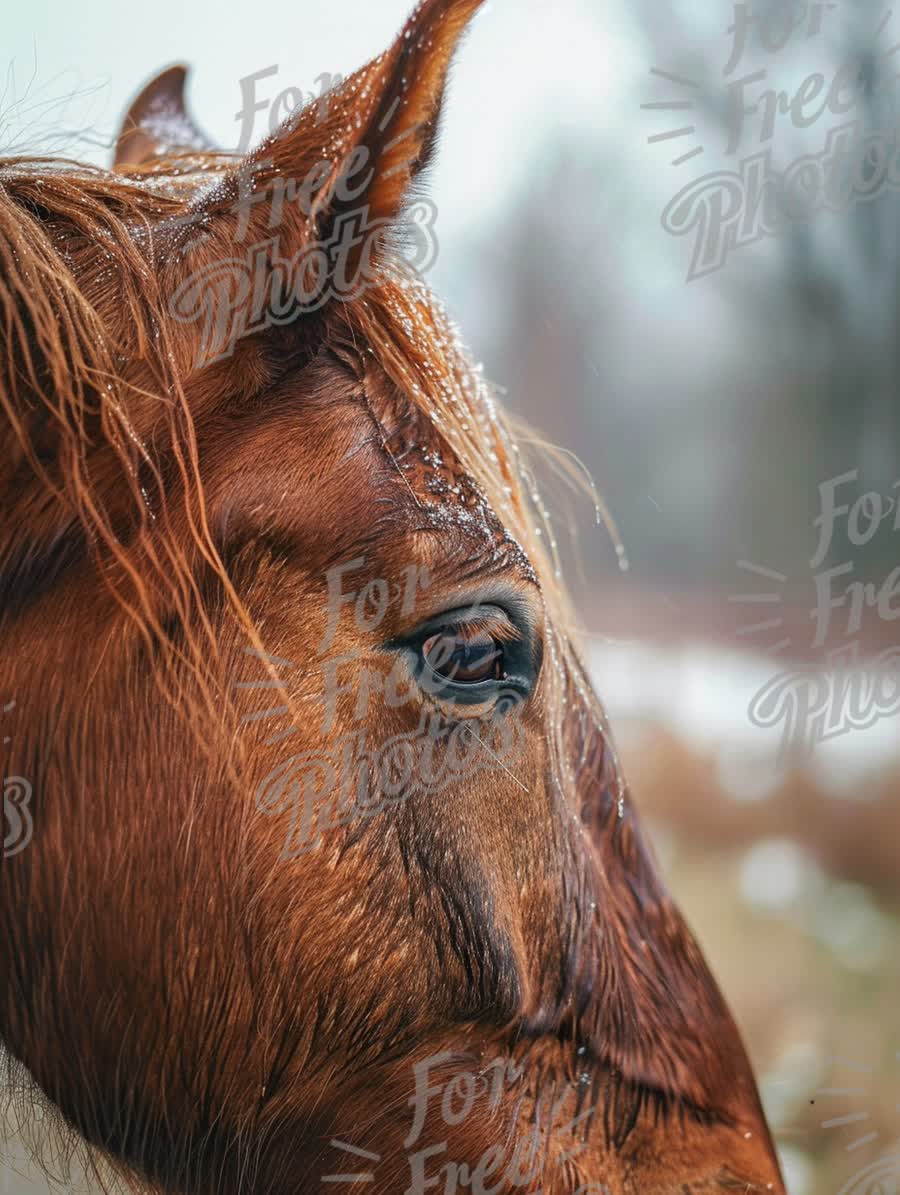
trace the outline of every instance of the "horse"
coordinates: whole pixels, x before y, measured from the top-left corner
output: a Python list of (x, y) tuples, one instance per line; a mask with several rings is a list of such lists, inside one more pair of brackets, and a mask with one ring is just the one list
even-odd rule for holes
[(20, 157), (0, 162), (0, 378), (4, 455), (0, 582), (7, 773), (30, 786), (31, 839), (6, 853), (0, 873), (0, 1032), (14, 1096), (40, 1101), (110, 1184), (169, 1195), (285, 1195), (322, 1190), (590, 1193), (785, 1192), (749, 1062), (733, 1019), (643, 837), (603, 710), (582, 665), (544, 508), (517, 432), (421, 275), (435, 243), (421, 181), (433, 157), (450, 61), (481, 0), (422, 0), (392, 46), (242, 155), (214, 149), (185, 109), (183, 67), (169, 68), (128, 109), (111, 169)]

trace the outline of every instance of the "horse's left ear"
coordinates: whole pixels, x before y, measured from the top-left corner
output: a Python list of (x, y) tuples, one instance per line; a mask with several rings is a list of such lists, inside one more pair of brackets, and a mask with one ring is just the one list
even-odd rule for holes
[(163, 71), (146, 84), (130, 105), (122, 124), (115, 148), (113, 166), (118, 169), (128, 169), (187, 152), (200, 152), (214, 148), (211, 142), (199, 129), (187, 111), (184, 92), (187, 75), (186, 67), (175, 65)]

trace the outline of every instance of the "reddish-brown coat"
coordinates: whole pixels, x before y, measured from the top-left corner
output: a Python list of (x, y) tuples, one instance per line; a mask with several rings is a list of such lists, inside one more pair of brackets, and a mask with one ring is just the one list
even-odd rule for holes
[[(5, 459), (0, 556), (3, 677), (22, 712), (7, 769), (35, 780), (35, 842), (0, 869), (0, 1037), (79, 1135), (131, 1176), (171, 1195), (272, 1195), (319, 1190), (324, 1176), (368, 1168), (335, 1141), (378, 1154), (374, 1182), (339, 1187), (396, 1194), (410, 1186), (415, 1151), (447, 1143), (427, 1174), (451, 1160), (491, 1179), (482, 1189), (662, 1195), (723, 1191), (784, 1191), (748, 1061), (725, 1004), (646, 851), (600, 710), (566, 635), (564, 602), (542, 552), (512, 437), (430, 295), (399, 283), (384, 245), (375, 286), (291, 323), (239, 339), (225, 360), (204, 361), (196, 326), (171, 318), (169, 300), (187, 275), (234, 253), (238, 166), (211, 153), (159, 160), (153, 132), (139, 128), (154, 87), (132, 106), (118, 175), (7, 162), (0, 178), (0, 385)], [(446, 608), (475, 585), (500, 578), (529, 608), (544, 646), (542, 678), (520, 712), (525, 750), (514, 772), (493, 769), (329, 835), (317, 851), (281, 859), (287, 818), (259, 812), (256, 787), (286, 753), (326, 751), (355, 718), (354, 693), (343, 695), (329, 732), (307, 715), (326, 618), (326, 570), (358, 554), (367, 559), (359, 578), (399, 578), (410, 563), (427, 564), (431, 580), (415, 617)], [(286, 175), (301, 179), (326, 142), (337, 167), (351, 147), (365, 144), (374, 168), (364, 197), (374, 217), (394, 220), (431, 150), (448, 63), (478, 0), (424, 0), (391, 50), (342, 85), (322, 125), (310, 111), (252, 156), (256, 185)], [(446, 1051), (445, 1083), (504, 1058), (514, 1069), (495, 1102), (450, 1125), (433, 1098), (417, 1139), (410, 1141), (416, 1064)], [(234, 681), (278, 677), (299, 729), (286, 750), (260, 722), (241, 724), (248, 696)], [(383, 667), (384, 636), (410, 628), (395, 604), (376, 636), (343, 621), (339, 648), (358, 653), (358, 669)], [(498, 1177), (535, 1116), (553, 1124), (532, 1183)], [(375, 741), (414, 729), (427, 700), (421, 696), (395, 708), (374, 704), (366, 724)], [(279, 224), (283, 252), (327, 234), (340, 200)], [(293, 663), (287, 674), (246, 655), (247, 644)], [(252, 209), (248, 240), (268, 235), (268, 206)], [(177, 100), (184, 77), (168, 71), (158, 86)], [(201, 219), (167, 234), (161, 226), (188, 213)]]

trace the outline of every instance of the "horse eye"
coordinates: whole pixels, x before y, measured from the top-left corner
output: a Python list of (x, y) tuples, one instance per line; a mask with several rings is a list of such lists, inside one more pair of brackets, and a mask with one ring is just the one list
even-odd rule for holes
[(504, 649), (501, 643), (488, 634), (480, 633), (468, 637), (448, 632), (440, 632), (430, 637), (422, 644), (421, 651), (423, 659), (433, 673), (442, 679), (458, 685), (472, 685), (504, 678)]

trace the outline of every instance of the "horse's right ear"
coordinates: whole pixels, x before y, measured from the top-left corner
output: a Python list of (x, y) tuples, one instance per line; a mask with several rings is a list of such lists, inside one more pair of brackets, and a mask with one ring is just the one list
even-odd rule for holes
[(214, 148), (209, 139), (199, 130), (186, 108), (185, 97), (186, 67), (175, 65), (163, 71), (146, 84), (130, 106), (123, 121), (116, 143), (113, 166), (119, 170), (147, 164), (163, 158), (185, 153), (206, 151)]
[[(257, 300), (268, 294), (269, 281), (289, 275), (292, 283), (270, 307), (279, 311), (272, 322), (289, 324), (305, 311), (317, 310), (334, 295), (349, 297), (360, 277), (375, 279), (391, 244), (391, 232), (406, 203), (414, 182), (431, 158), (450, 61), (466, 27), (483, 0), (422, 0), (390, 48), (283, 124), (271, 137), (216, 181), (207, 181), (181, 222), (182, 230), (169, 246), (165, 286), (171, 297), (170, 311), (180, 323), (202, 322), (205, 329), (196, 360), (213, 360), (234, 343), (235, 329), (269, 326)], [(225, 311), (232, 326), (209, 313)]]
[(288, 120), (241, 165), (239, 175), (251, 178), (257, 191), (275, 178), (309, 181), (309, 168), (328, 163), (317, 181), (310, 213), (320, 224), (336, 218), (350, 203), (341, 199), (340, 179), (354, 183), (342, 191), (353, 191), (352, 206), (367, 208), (373, 222), (398, 216), (413, 181), (429, 162), (434, 146), (449, 66), (465, 28), (484, 0), (421, 0), (390, 48), (319, 100), (310, 104), (296, 117)]

